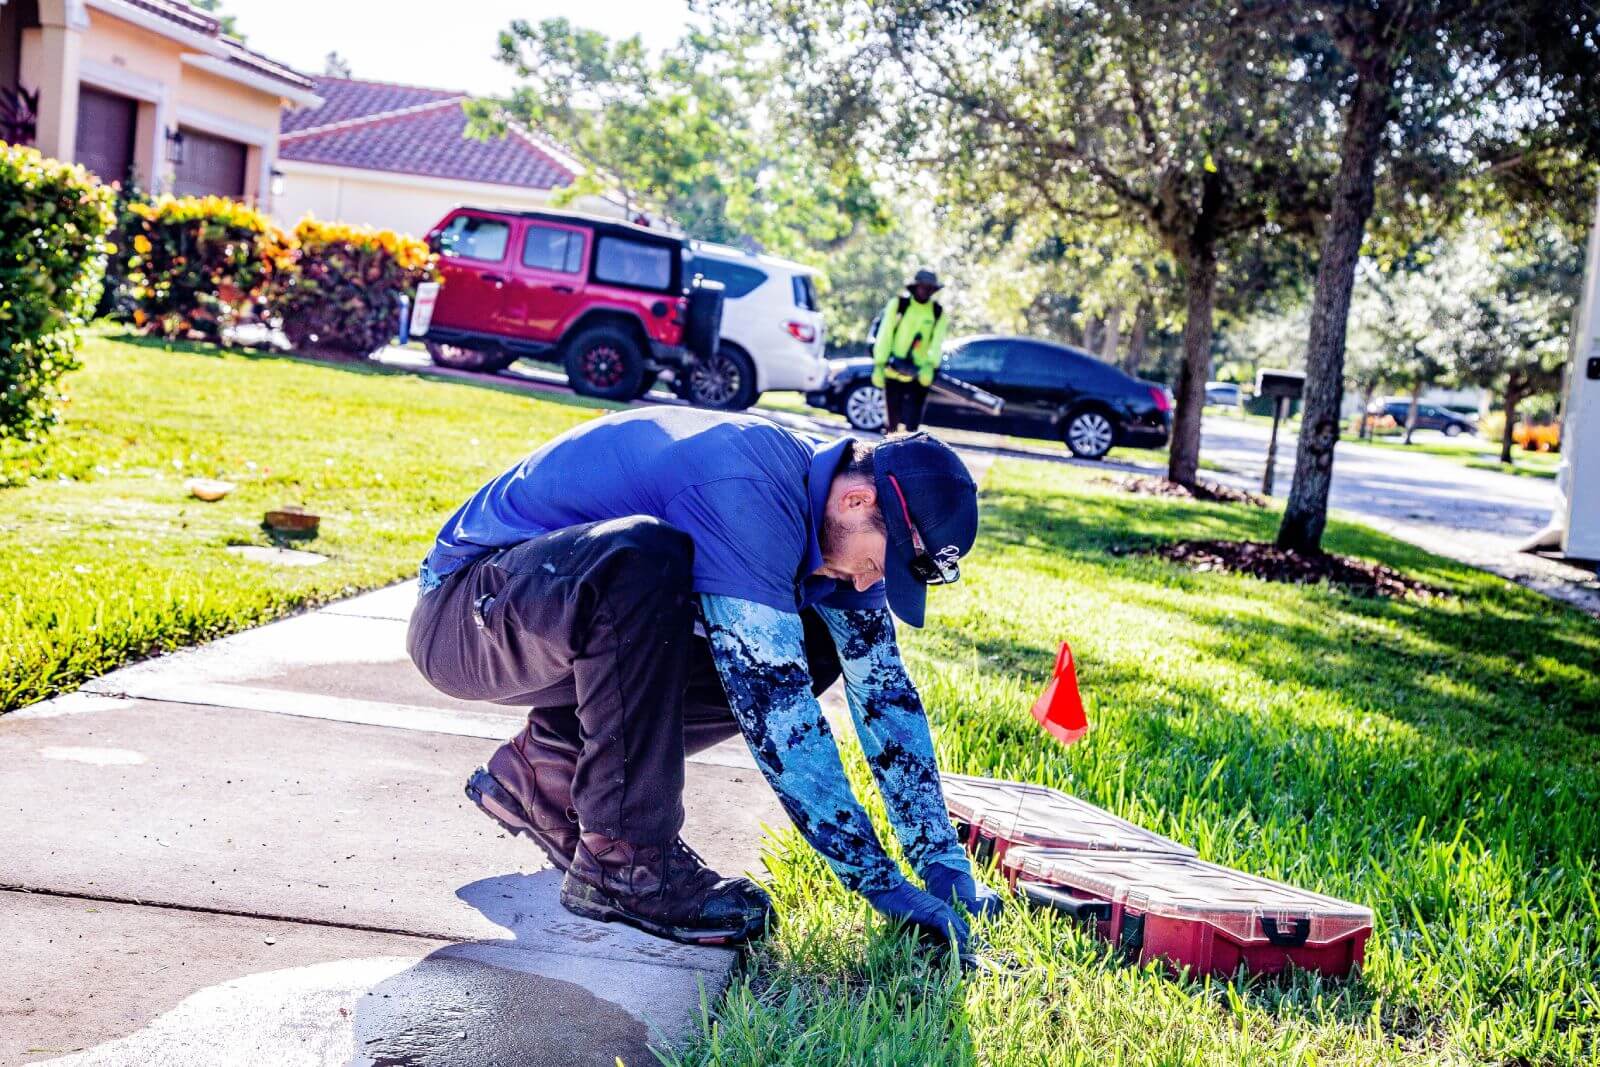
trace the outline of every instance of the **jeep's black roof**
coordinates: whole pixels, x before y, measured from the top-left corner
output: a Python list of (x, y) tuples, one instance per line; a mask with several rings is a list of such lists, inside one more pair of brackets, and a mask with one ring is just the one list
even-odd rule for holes
[(553, 209), (521, 210), (485, 207), (469, 204), (461, 204), (456, 208), (492, 215), (510, 216), (561, 223), (586, 225), (598, 232), (687, 247), (688, 238), (604, 216), (575, 211), (564, 211)]

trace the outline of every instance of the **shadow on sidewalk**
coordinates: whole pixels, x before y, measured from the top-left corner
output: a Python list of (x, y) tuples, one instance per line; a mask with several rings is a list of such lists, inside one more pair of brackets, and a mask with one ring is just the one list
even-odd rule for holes
[[(552, 968), (545, 929), (534, 913), (547, 914), (560, 883), (560, 872), (547, 870), (534, 874), (509, 874), (478, 880), (459, 889), (456, 896), (514, 935), (511, 939), (468, 942), (444, 947), (373, 987), (356, 1005), (351, 1067), (479, 1067), (520, 1064), (613, 1066), (619, 1061), (629, 1064), (654, 1062), (648, 1025), (590, 988), (615, 985), (605, 960), (565, 955)], [(557, 970), (589, 981), (587, 986), (549, 973)], [(561, 936), (571, 939), (575, 928), (565, 928)]]

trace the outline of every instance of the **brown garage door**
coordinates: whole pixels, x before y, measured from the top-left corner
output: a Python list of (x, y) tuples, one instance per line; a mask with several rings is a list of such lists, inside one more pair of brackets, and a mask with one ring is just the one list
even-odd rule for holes
[(76, 161), (106, 182), (126, 180), (132, 167), (137, 107), (135, 100), (83, 85), (79, 88), (79, 103), (75, 150)]
[(217, 195), (240, 198), (244, 195), (247, 145), (188, 128), (182, 128), (183, 140), (182, 161), (175, 164), (174, 192), (178, 195)]

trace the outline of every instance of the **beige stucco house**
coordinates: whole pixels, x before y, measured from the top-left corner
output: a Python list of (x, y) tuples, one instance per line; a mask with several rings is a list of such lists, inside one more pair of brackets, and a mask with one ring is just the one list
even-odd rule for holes
[(217, 19), (178, 0), (0, 0), (0, 140), (33, 144), (47, 155), (81, 163), (108, 182), (132, 177), (143, 189), (162, 193), (227, 195), (269, 208), (276, 176), (280, 117), (284, 109), (320, 106), (311, 80), (223, 35)]
[[(285, 110), (282, 117), (279, 166), (284, 176), (282, 194), (275, 199), (274, 212), (281, 225), (289, 226), (308, 213), (322, 219), (375, 226), (420, 235), (459, 204), (526, 210), (547, 207), (584, 172), (582, 166), (551, 140), (516, 127), (502, 137), (483, 140), (470, 136), (463, 104), (470, 98), (462, 92), (358, 79), (315, 77), (313, 89), (322, 100), (320, 107)], [(570, 205), (578, 209), (621, 216), (620, 205), (602, 197), (584, 196)]]

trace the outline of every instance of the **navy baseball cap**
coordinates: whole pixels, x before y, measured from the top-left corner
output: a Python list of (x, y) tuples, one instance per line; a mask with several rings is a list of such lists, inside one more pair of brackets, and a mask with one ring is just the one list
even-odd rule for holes
[(947, 584), (959, 579), (959, 561), (974, 545), (978, 526), (977, 489), (971, 475), (955, 451), (924, 431), (883, 441), (873, 452), (875, 488), (887, 529), (885, 576), (887, 598), (894, 615), (913, 627), (924, 625), (927, 587), (931, 584)]

